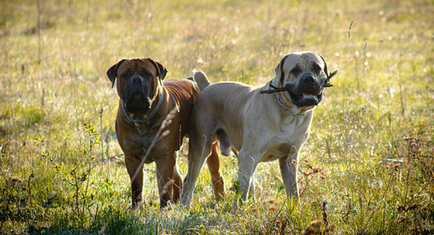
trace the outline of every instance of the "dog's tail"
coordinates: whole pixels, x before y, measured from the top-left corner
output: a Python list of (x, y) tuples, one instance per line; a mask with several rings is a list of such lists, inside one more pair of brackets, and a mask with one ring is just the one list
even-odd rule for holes
[(194, 76), (193, 74), (193, 79), (198, 85), (201, 91), (211, 84), (210, 80), (208, 78), (204, 72), (200, 71), (193, 70)]

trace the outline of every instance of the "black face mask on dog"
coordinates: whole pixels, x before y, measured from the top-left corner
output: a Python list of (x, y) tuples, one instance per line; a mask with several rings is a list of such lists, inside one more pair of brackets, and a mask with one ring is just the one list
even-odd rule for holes
[[(289, 85), (287, 85), (284, 87), (276, 87), (271, 84), (271, 81), (270, 83), (270, 87), (271, 87), (274, 89), (264, 90), (259, 93), (263, 94), (267, 94), (279, 92), (285, 91), (289, 91)], [(330, 73), (327, 77), (326, 81), (322, 88), (325, 89), (326, 87), (330, 87), (334, 86), (330, 83), (331, 78), (337, 74), (338, 72), (338, 70), (333, 71), (335, 72)]]

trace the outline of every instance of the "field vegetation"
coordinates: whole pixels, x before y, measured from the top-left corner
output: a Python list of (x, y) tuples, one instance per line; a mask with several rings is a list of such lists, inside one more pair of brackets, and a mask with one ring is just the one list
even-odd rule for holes
[[(56, 1), (52, 0), (2, 0), (0, 8), (0, 234), (430, 234), (434, 233), (434, 5), (433, 0), (382, 0), (378, 1), (244, 0), (163, 0), (157, 1), (121, 0), (117, 1), (85, 0)], [(123, 58), (150, 57), (165, 65), (169, 71), (167, 79), (192, 76), (192, 69), (203, 70), (212, 81), (238, 81), (257, 86), (265, 85), (274, 75), (274, 68), (285, 53), (303, 50), (319, 51), (326, 59), (330, 70), (339, 69), (340, 73), (330, 81), (335, 85), (325, 91), (324, 99), (316, 109), (309, 139), (302, 150), (298, 166), (301, 197), (297, 204), (287, 200), (277, 161), (260, 164), (256, 173), (254, 197), (235, 215), (231, 214), (237, 165), (236, 157), (222, 157), (222, 170), (226, 184), (226, 197), (222, 202), (215, 201), (208, 171), (204, 169), (199, 178), (191, 210), (184, 210), (177, 204), (160, 211), (154, 164), (145, 165), (144, 209), (131, 213), (129, 178), (123, 163), (123, 154), (116, 140), (114, 126), (118, 97), (105, 74), (108, 68)], [(185, 142), (179, 156), (181, 170), (185, 175), (187, 147)]]

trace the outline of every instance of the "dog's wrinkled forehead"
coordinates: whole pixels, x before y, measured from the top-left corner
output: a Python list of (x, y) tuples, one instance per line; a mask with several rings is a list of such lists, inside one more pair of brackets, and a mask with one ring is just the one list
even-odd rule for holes
[(319, 66), (323, 69), (325, 65), (323, 60), (322, 59), (319, 55), (319, 54), (312, 52), (297, 52), (299, 53), (294, 53), (288, 54), (286, 58), (282, 67), (284, 68), (282, 68), (285, 73), (289, 73), (291, 71), (296, 68), (302, 71), (305, 70), (311, 70), (314, 66), (318, 65)]
[(140, 75), (147, 74), (152, 74), (155, 78), (155, 75), (156, 77), (158, 72), (154, 64), (148, 59), (129, 59), (121, 64), (118, 69), (118, 76), (126, 75), (129, 76), (136, 74), (142, 74)]

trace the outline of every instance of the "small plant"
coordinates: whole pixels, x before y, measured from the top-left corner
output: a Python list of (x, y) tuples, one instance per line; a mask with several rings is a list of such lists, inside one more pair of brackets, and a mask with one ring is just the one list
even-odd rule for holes
[[(96, 146), (100, 144), (100, 135), (96, 130), (95, 126), (86, 122), (82, 124), (87, 135), (88, 144), (82, 144), (82, 148), (76, 156), (72, 155), (72, 164), (64, 164), (59, 162), (56, 158), (51, 156), (48, 150), (43, 152), (41, 156), (49, 160), (57, 175), (61, 176), (61, 180), (66, 183), (66, 188), (63, 189), (73, 195), (66, 193), (66, 200), (69, 201), (67, 198), (71, 196), (71, 205), (70, 209), (72, 213), (72, 222), (78, 225), (83, 225), (88, 222), (88, 217), (95, 219), (98, 212), (97, 208), (93, 213), (90, 208), (95, 205), (94, 196), (90, 191), (90, 187), (95, 184), (91, 175), (94, 168), (96, 155), (94, 150)], [(45, 204), (46, 207), (51, 202), (57, 193), (54, 191), (48, 195)], [(35, 139), (38, 139), (42, 145), (44, 143), (39, 137)]]

